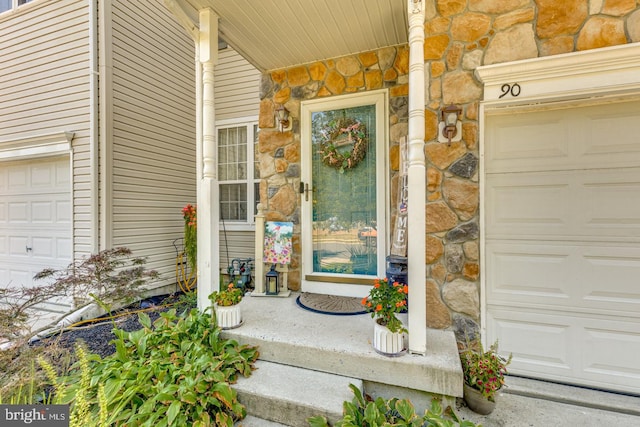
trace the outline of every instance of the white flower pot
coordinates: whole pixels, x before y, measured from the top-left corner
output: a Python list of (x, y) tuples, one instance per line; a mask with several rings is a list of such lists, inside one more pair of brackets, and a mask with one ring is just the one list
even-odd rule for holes
[(386, 326), (382, 326), (375, 322), (374, 323), (374, 329), (373, 346), (377, 353), (387, 356), (397, 356), (403, 354), (407, 348), (404, 344), (405, 338), (405, 334), (400, 332), (391, 332)]
[(231, 329), (240, 326), (242, 322), (242, 317), (241, 308), (239, 304), (229, 306), (221, 306), (215, 305), (214, 309), (215, 311), (218, 326), (222, 329)]

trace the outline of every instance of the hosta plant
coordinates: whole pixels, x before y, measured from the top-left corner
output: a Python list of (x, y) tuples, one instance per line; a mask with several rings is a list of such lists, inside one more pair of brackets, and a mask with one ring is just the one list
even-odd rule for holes
[[(384, 426), (455, 427), (477, 427), (474, 423), (467, 421), (461, 421), (451, 408), (444, 409), (438, 399), (433, 399), (430, 408), (422, 415), (417, 414), (413, 405), (409, 400), (396, 398), (385, 400), (379, 397), (374, 400), (367, 399), (356, 385), (349, 384), (355, 398), (350, 402), (343, 402), (343, 418), (336, 423), (334, 427), (380, 427)], [(321, 415), (306, 419), (311, 427), (329, 427), (327, 419)]]

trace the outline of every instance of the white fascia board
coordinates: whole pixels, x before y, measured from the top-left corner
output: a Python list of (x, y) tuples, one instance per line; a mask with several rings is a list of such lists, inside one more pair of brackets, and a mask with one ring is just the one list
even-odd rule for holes
[[(545, 99), (549, 98), (562, 99), (598, 96), (640, 90), (640, 42), (583, 51), (478, 67), (475, 71), (476, 76), (484, 85), (484, 101), (513, 104), (527, 103), (535, 99)], [(517, 84), (516, 90), (512, 93), (511, 89)]]
[(71, 141), (74, 135), (74, 132), (58, 132), (47, 134), (27, 137), (10, 140), (0, 141), (0, 160), (20, 160), (24, 159), (46, 157), (71, 153)]

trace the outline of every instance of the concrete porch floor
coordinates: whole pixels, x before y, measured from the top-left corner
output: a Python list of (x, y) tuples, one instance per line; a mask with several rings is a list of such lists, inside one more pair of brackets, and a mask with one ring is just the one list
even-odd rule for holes
[(374, 320), (367, 314), (340, 316), (315, 313), (300, 307), (296, 304), (297, 292), (286, 298), (247, 296), (243, 299), (243, 323), (241, 327), (223, 332), (223, 336), (235, 339), (242, 343), (259, 346), (261, 359), (267, 361), (361, 379), (383, 393), (384, 385), (409, 389), (452, 397), (462, 396), (462, 374), (454, 335), (451, 331), (427, 330), (427, 352), (425, 356), (406, 353), (398, 357), (388, 357), (377, 354), (372, 346)]

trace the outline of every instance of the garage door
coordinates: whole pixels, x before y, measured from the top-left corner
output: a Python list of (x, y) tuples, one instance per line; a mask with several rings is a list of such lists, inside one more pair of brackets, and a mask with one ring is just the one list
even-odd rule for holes
[(511, 373), (601, 388), (640, 394), (640, 200), (640, 101), (636, 101), (541, 111), (487, 115), (485, 138), (485, 252), (487, 340), (491, 342), (498, 338), (501, 349), (514, 354)]
[[(0, 163), (0, 286), (32, 286), (34, 275), (46, 267), (59, 268), (68, 265), (71, 259), (71, 218), (69, 157), (62, 158)], [(66, 311), (68, 304), (58, 302), (47, 305), (47, 308), (57, 311)]]

